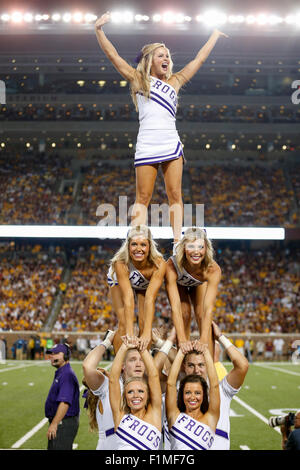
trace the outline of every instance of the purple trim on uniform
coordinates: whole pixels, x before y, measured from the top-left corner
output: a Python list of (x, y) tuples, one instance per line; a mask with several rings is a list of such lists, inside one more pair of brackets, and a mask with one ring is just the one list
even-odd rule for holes
[(165, 99), (158, 94), (151, 90), (150, 93), (150, 95), (153, 95), (161, 100), (170, 110), (174, 116), (175, 118), (176, 110), (176, 109), (172, 107), (172, 105)]
[(169, 158), (167, 158), (163, 160), (155, 161), (148, 160), (142, 159), (145, 160), (143, 163), (134, 164), (135, 167), (145, 165), (160, 163), (165, 163), (163, 162), (169, 161), (183, 157), (183, 156), (182, 152), (181, 154), (177, 156), (173, 156)]
[(153, 450), (149, 447), (148, 447), (143, 443), (131, 435), (121, 428), (119, 427), (116, 432), (116, 433), (119, 437), (135, 447), (140, 450), (145, 450), (140, 448), (139, 449), (136, 444), (125, 438), (127, 437), (124, 436), (119, 434), (120, 432), (123, 433), (131, 439), (135, 441), (141, 446), (142, 446), (147, 450)]
[(114, 428), (111, 428), (105, 431), (106, 437), (110, 437), (109, 436), (114, 434), (115, 432)]
[(216, 429), (216, 433), (215, 434), (226, 439), (229, 439), (229, 436), (227, 432), (220, 429)]
[[(181, 441), (190, 447), (194, 449), (200, 448), (203, 450), (208, 450), (195, 441), (190, 437), (184, 434), (184, 433), (174, 426), (173, 425), (170, 431), (169, 431), (171, 435), (172, 435), (177, 439)], [(198, 447), (194, 448), (183, 440), (182, 438), (176, 435), (173, 431), (174, 430), (185, 438), (190, 440), (191, 442), (192, 443)]]
[(143, 449), (142, 449), (124, 437), (117, 432), (119, 431), (116, 431), (116, 435), (121, 439), (128, 443), (133, 447), (134, 447), (138, 450), (145, 450)]
[(176, 117), (175, 116), (171, 110), (167, 108), (167, 106), (160, 102), (155, 98), (154, 99), (151, 95), (150, 98), (150, 99), (166, 109), (172, 116), (172, 117)]
[(164, 435), (167, 439), (170, 443), (169, 430), (168, 432), (165, 428), (164, 430)]
[(174, 153), (161, 156), (156, 156), (148, 158), (146, 157), (142, 157), (135, 159), (135, 163), (136, 161), (137, 163), (142, 160), (145, 160), (147, 163), (151, 161), (151, 162), (156, 163), (156, 160), (163, 159), (170, 157), (172, 157), (168, 159), (178, 158), (181, 156), (181, 152), (179, 155), (177, 155), (179, 151), (182, 152), (181, 144), (180, 140), (177, 145), (176, 149)]

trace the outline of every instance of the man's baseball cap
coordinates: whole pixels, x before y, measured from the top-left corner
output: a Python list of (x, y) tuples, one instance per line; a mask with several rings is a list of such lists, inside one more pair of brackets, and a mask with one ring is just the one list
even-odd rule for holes
[(56, 354), (60, 352), (64, 353), (65, 355), (69, 355), (69, 350), (67, 345), (65, 344), (57, 344), (52, 347), (52, 348), (47, 350), (46, 353), (49, 354)]

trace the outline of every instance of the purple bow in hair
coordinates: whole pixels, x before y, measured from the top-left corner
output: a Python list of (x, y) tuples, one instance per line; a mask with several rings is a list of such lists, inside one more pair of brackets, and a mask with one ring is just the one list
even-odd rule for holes
[(142, 50), (135, 59), (135, 63), (137, 63), (138, 64), (141, 60), (143, 56)]
[(82, 397), (83, 398), (85, 398), (84, 408), (88, 408), (88, 398), (87, 400), (88, 396), (88, 389), (85, 389), (83, 394)]

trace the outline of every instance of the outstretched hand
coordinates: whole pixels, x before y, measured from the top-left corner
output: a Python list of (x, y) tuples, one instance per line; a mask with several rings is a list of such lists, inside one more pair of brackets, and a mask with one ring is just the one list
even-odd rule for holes
[(199, 340), (195, 340), (194, 342), (193, 340), (193, 346), (194, 350), (195, 350), (199, 353), (205, 354), (204, 353), (207, 349), (208, 351), (208, 344), (203, 343)]
[(230, 37), (226, 34), (222, 32), (217, 29), (215, 29), (214, 32), (218, 34), (219, 37), (223, 37), (228, 38)]
[(111, 16), (109, 12), (105, 12), (99, 19), (98, 17), (95, 23), (95, 27), (96, 29), (100, 29), (103, 25), (109, 22), (111, 18)]
[(138, 341), (139, 341), (138, 348), (138, 349), (140, 352), (140, 353), (144, 352), (147, 348), (151, 341), (151, 336), (147, 336), (142, 334)]
[(184, 341), (186, 342), (181, 342), (179, 343), (179, 347), (184, 355), (189, 354), (187, 353), (193, 352), (194, 348), (193, 342), (191, 341)]
[(127, 335), (123, 336), (121, 338), (124, 344), (127, 348), (128, 349), (134, 349), (138, 348), (139, 344), (139, 340), (136, 336), (132, 336)]

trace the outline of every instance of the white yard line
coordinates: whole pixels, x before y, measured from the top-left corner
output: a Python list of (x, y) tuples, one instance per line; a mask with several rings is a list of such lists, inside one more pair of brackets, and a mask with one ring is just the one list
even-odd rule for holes
[[(233, 399), (238, 403), (245, 408), (251, 413), (253, 414), (266, 424), (268, 425), (268, 419), (266, 418), (260, 413), (245, 402), (238, 397), (234, 395)], [(281, 434), (279, 427), (274, 427), (276, 428), (270, 428), (273, 429), (280, 434)]]
[(49, 419), (45, 418), (42, 420), (28, 432), (20, 439), (11, 446), (12, 449), (16, 449), (20, 447), (37, 432), (49, 421), (47, 420)]
[(280, 367), (269, 365), (257, 363), (254, 363), (254, 365), (259, 367), (264, 368), (271, 370), (282, 372), (286, 373), (291, 375), (300, 376), (300, 373), (284, 369)]
[(41, 365), (36, 363), (34, 364), (27, 364), (23, 363), (25, 364), (19, 364), (21, 365), (11, 367), (4, 369), (0, 369), (0, 373), (5, 372), (11, 371), (12, 370), (16, 370), (18, 369), (30, 367), (39, 365)]
[[(11, 449), (16, 449), (20, 447), (37, 432), (47, 423), (48, 423), (48, 419), (47, 418), (43, 418), (40, 422), (29, 431), (22, 437), (11, 446)], [(110, 363), (104, 367), (104, 369), (108, 369), (111, 365)], [(83, 384), (80, 388), (80, 392), (82, 392), (82, 391), (85, 387)], [(20, 367), (15, 367), (17, 368), (22, 367), (24, 366), (18, 366)]]

